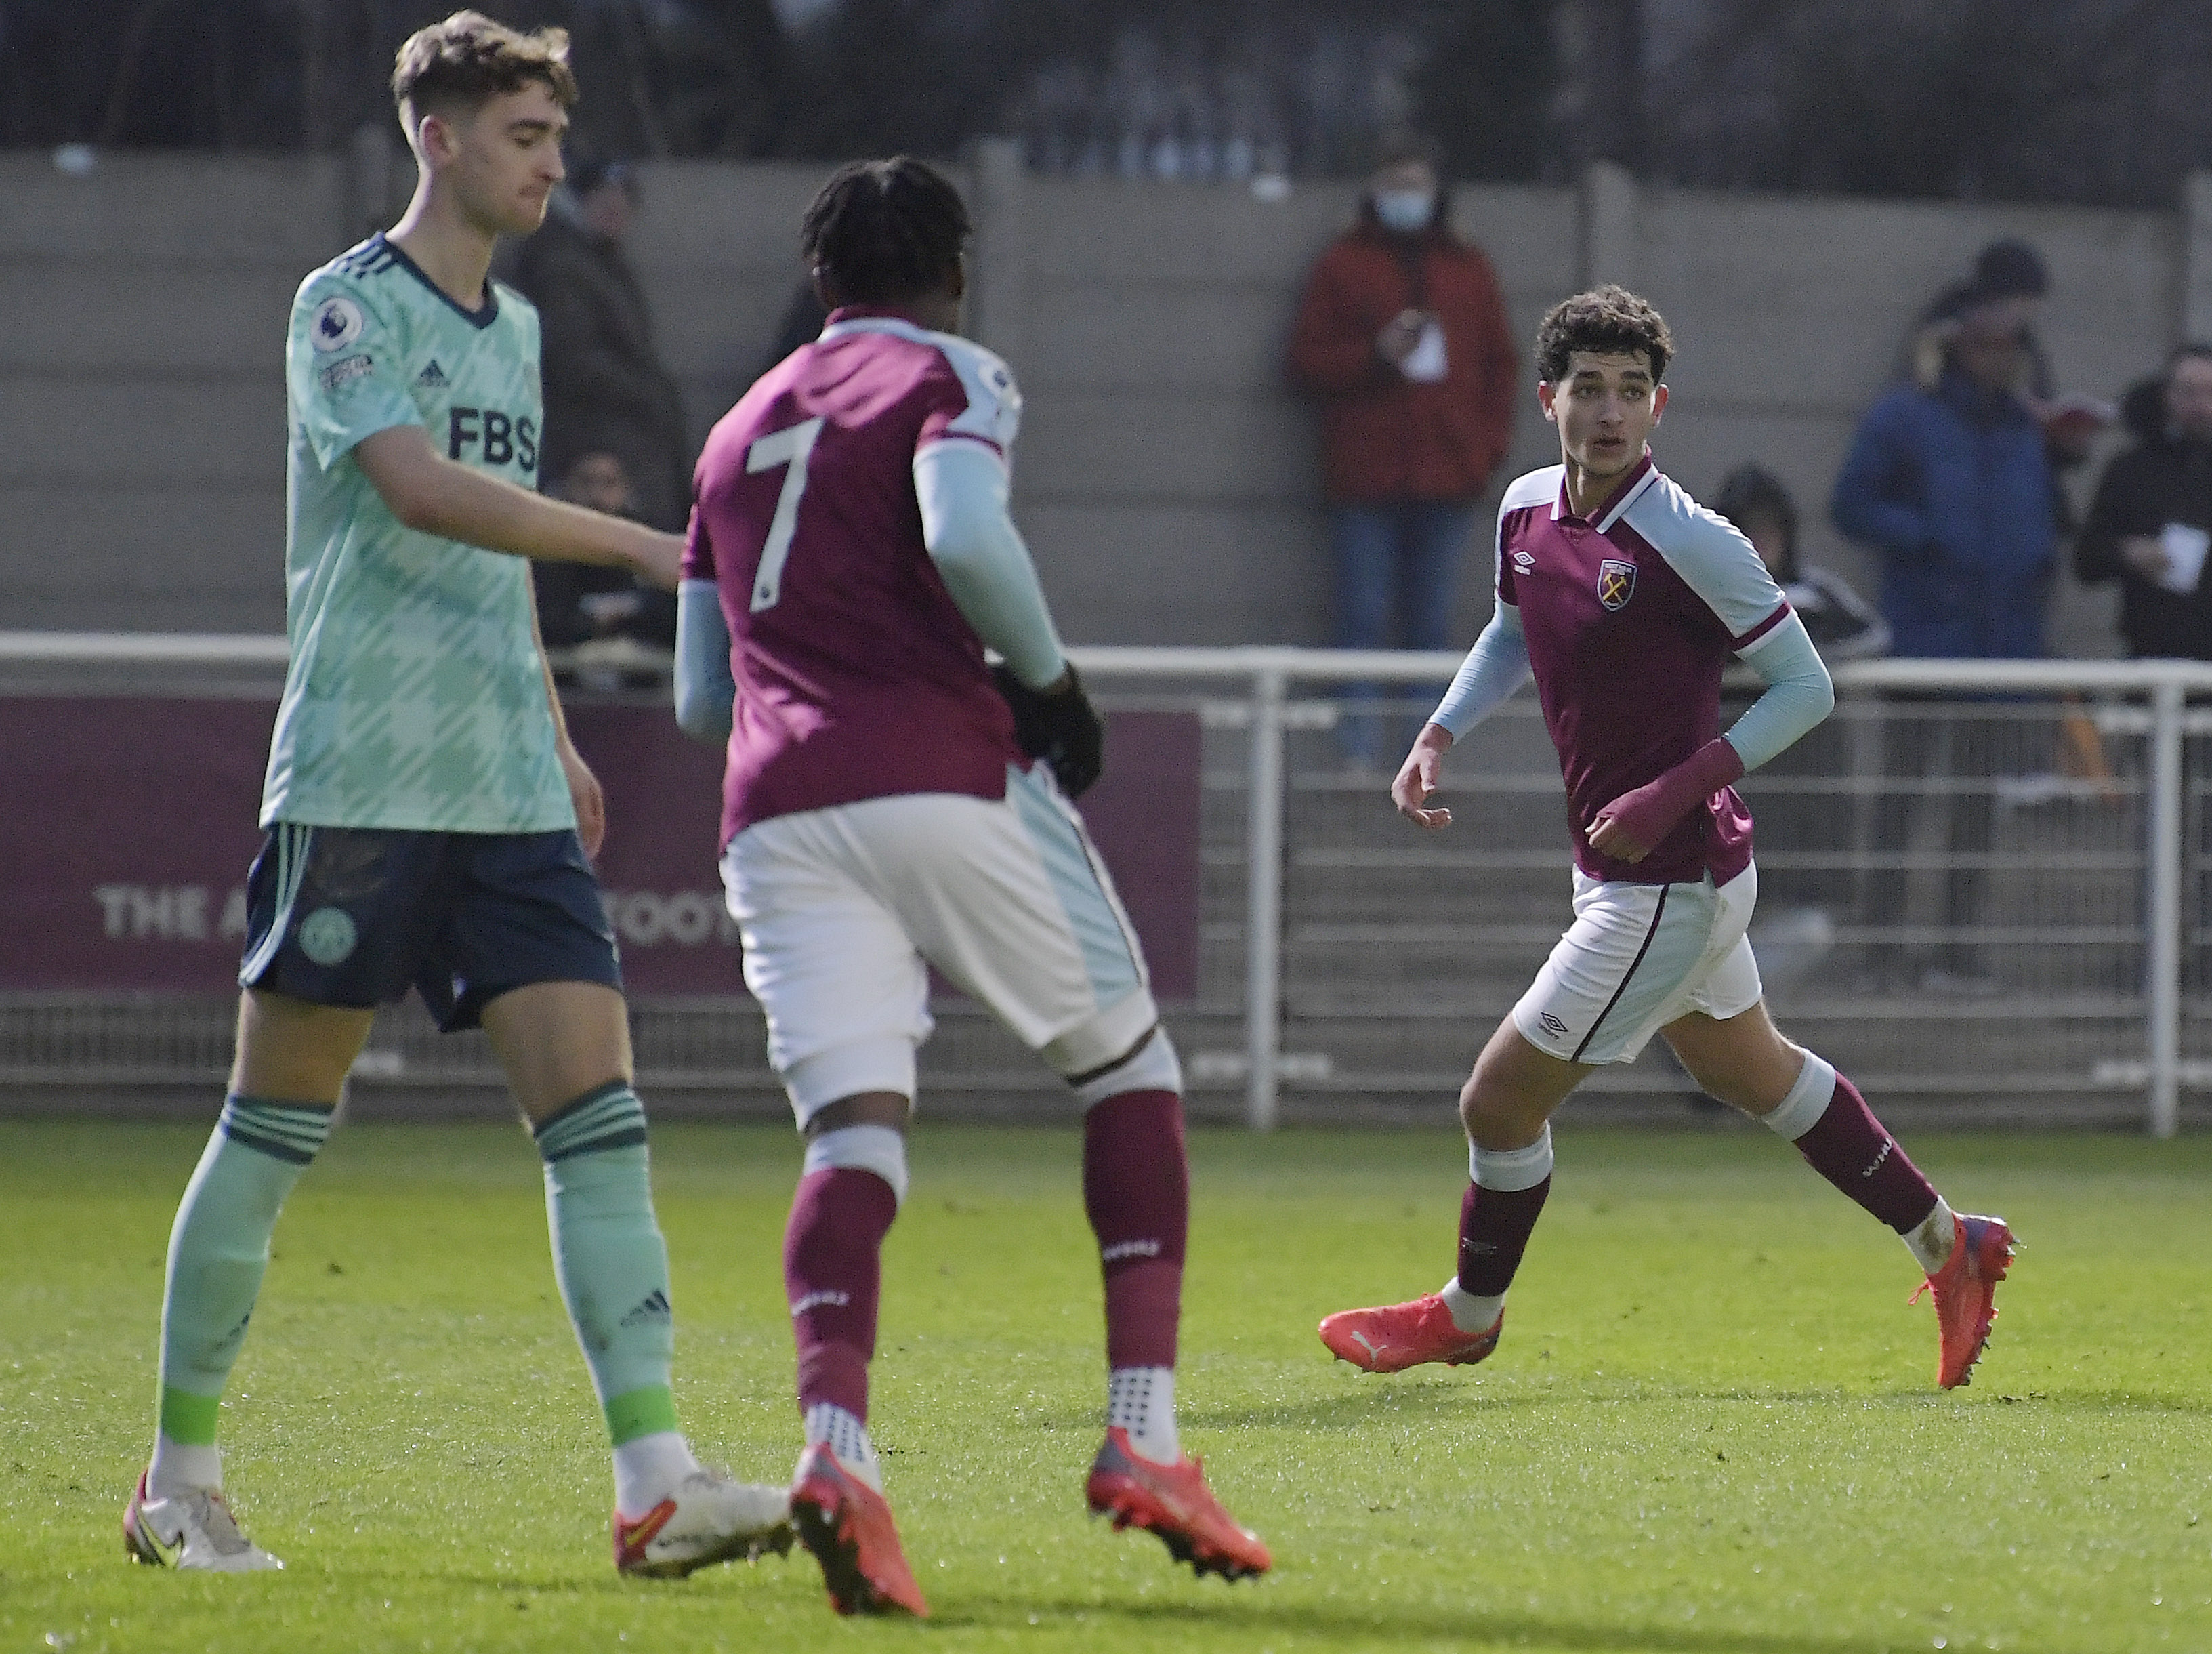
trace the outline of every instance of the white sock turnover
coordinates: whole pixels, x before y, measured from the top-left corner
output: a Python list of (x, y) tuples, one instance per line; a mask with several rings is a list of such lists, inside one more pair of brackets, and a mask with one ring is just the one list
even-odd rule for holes
[(881, 1469), (864, 1423), (854, 1413), (825, 1401), (809, 1407), (803, 1418), (805, 1438), (808, 1444), (826, 1444), (843, 1467), (855, 1475), (878, 1493), (882, 1491)]
[(1462, 1333), (1473, 1334), (1486, 1331), (1498, 1320), (1505, 1299), (1503, 1294), (1492, 1296), (1472, 1294), (1462, 1289), (1455, 1275), (1439, 1292), (1451, 1315), (1455, 1328)]
[(612, 1449), (617, 1512), (626, 1520), (635, 1520), (675, 1493), (686, 1477), (701, 1468), (682, 1433), (672, 1431), (644, 1434)]
[(1948, 1260), (1955, 1238), (1954, 1213), (1940, 1195), (1929, 1216), (1912, 1230), (1906, 1231), (1902, 1237), (1923, 1271), (1933, 1276)]
[(220, 1448), (213, 1444), (200, 1445), (179, 1443), (159, 1432), (147, 1479), (149, 1494), (153, 1499), (161, 1500), (185, 1495), (198, 1489), (221, 1490), (222, 1479)]
[(1173, 1465), (1181, 1459), (1175, 1414), (1175, 1369), (1164, 1366), (1132, 1366), (1110, 1370), (1108, 1425), (1126, 1430), (1133, 1449), (1141, 1456), (1158, 1464)]

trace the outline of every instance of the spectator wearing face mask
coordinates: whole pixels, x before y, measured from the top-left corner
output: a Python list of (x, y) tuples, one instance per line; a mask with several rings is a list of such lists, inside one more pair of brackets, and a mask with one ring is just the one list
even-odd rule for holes
[[(1287, 368), (1293, 385), (1321, 404), (1324, 490), (1336, 570), (1335, 641), (1339, 648), (1450, 649), (1459, 573), (1473, 536), (1476, 503), (1508, 446), (1518, 364), (1497, 279), (1484, 252), (1454, 234), (1433, 143), (1419, 134), (1401, 131), (1386, 140), (1361, 199), (1358, 220), (1325, 249), (1308, 277), (1293, 327)], [(1373, 767), (1385, 749), (1385, 732), (1370, 709), (1379, 694), (1372, 685), (1351, 685), (1341, 732), (1343, 751), (1353, 764)]]

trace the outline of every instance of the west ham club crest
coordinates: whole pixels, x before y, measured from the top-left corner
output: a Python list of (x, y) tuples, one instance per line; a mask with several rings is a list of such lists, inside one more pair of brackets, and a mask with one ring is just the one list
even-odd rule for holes
[(1596, 590), (1601, 605), (1608, 611), (1619, 611), (1631, 600), (1637, 581), (1638, 569), (1634, 563), (1617, 559), (1605, 559), (1600, 564)]

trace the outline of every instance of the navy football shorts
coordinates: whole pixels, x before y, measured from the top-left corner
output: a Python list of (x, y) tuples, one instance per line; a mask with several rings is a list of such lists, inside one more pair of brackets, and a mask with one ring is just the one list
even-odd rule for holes
[(248, 875), (249, 916), (240, 983), (323, 1006), (364, 1008), (400, 1000), (412, 986), (447, 1032), (477, 1026), (483, 1006), (507, 991), (542, 982), (584, 981), (622, 988), (617, 946), (595, 877), (574, 830), (483, 834), (309, 826), (280, 822), (270, 829)]

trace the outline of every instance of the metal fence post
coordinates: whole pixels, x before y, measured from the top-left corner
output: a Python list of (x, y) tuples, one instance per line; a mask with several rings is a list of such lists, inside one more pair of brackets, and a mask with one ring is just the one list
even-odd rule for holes
[(2149, 812), (2149, 941), (2146, 987), (2149, 1079), (2148, 1124), (2153, 1136), (2172, 1138), (2178, 1128), (2182, 887), (2184, 686), (2170, 678), (2158, 684), (2154, 692)]
[(1285, 674), (1279, 667), (1255, 669), (1252, 681), (1247, 839), (1248, 878), (1246, 1001), (1247, 1125), (1254, 1130), (1270, 1130), (1277, 1124), (1280, 1036), (1280, 967)]

